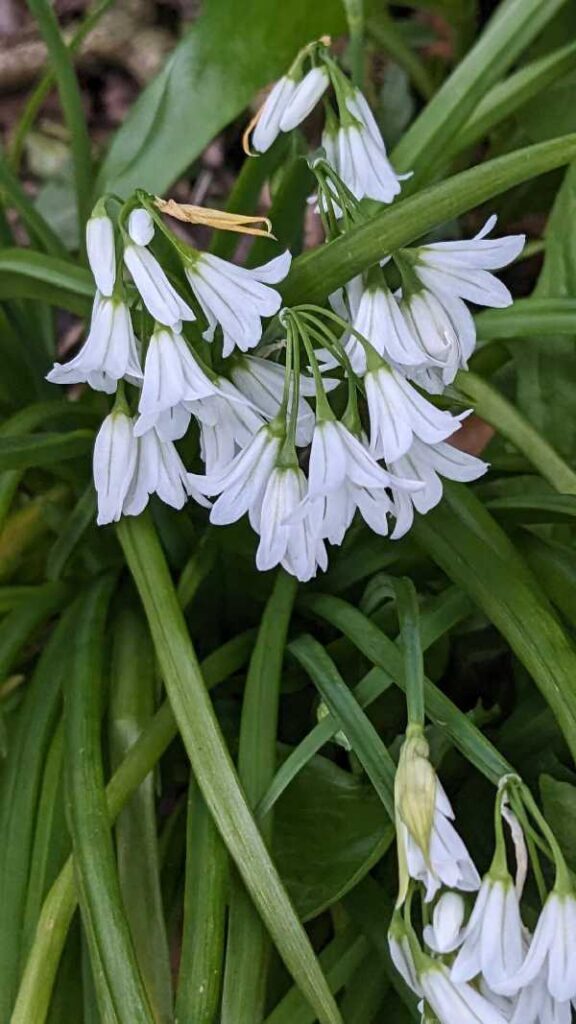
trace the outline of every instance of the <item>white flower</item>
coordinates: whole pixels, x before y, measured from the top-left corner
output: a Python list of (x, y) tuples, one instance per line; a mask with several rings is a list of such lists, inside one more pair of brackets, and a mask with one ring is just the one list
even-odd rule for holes
[(217, 525), (229, 524), (239, 519), (247, 512), (253, 529), (258, 532), (263, 498), (267, 483), (275, 464), (282, 439), (266, 425), (259, 430), (228, 464), (205, 476), (190, 474), (190, 483), (202, 494), (211, 495), (220, 494), (212, 507), (210, 521)]
[(418, 276), (428, 289), (442, 298), (447, 292), (478, 305), (502, 308), (511, 304), (513, 300), (508, 288), (488, 271), (504, 267), (519, 256), (525, 244), (525, 235), (512, 235), (496, 239), (487, 239), (486, 235), (494, 228), (497, 218), (492, 215), (481, 230), (471, 240), (439, 242), (421, 247), (417, 250), (418, 260), (414, 268)]
[(461, 945), (464, 933), (463, 925), (465, 910), (464, 900), (458, 893), (446, 892), (439, 899), (434, 909), (432, 924), (425, 926), (423, 933), (424, 940), (430, 949), (437, 953), (444, 954), (453, 952)]
[(135, 469), (137, 460), (138, 442), (133, 433), (133, 420), (125, 413), (115, 409), (104, 420), (96, 438), (93, 456), (93, 472), (98, 504), (97, 524), (101, 525), (119, 520)]
[(260, 540), (256, 556), (256, 566), (262, 572), (280, 564), (303, 583), (316, 575), (318, 566), (325, 570), (327, 566), (327, 557), (324, 545), (316, 535), (309, 518), (305, 516), (298, 521), (293, 521), (291, 515), (302, 502), (306, 494), (306, 478), (298, 466), (276, 466), (269, 476), (262, 498), (259, 526)]
[(450, 413), (438, 409), (416, 391), (399, 372), (381, 364), (377, 369), (368, 371), (364, 379), (370, 420), (370, 449), (376, 458), (383, 458), (388, 462), (395, 461), (409, 450), (415, 437), (430, 445), (442, 441), (459, 429), (462, 416), (454, 417)]
[(458, 983), (471, 980), (481, 973), (490, 989), (495, 993), (506, 994), (508, 983), (520, 968), (524, 957), (523, 940), (523, 931), (518, 898), (512, 879), (508, 876), (492, 878), (489, 873), (483, 881), (471, 916), (465, 931), (464, 941), (451, 971), (452, 979)]
[(284, 132), (292, 130), (305, 120), (314, 108), (328, 87), (330, 80), (326, 67), (314, 67), (306, 74), (293, 91), (285, 107), (280, 120), (280, 130)]
[(426, 902), (431, 901), (442, 885), (452, 889), (467, 891), (476, 891), (480, 886), (480, 878), (465, 845), (452, 824), (454, 813), (447, 796), (439, 780), (436, 782), (435, 810), (429, 849), (427, 858), (400, 818), (399, 825), (400, 838), (404, 845), (408, 872), (411, 877), (423, 883), (426, 889)]
[(142, 377), (137, 344), (128, 307), (121, 301), (103, 296), (97, 291), (94, 302), (90, 328), (87, 339), (78, 354), (66, 364), (56, 363), (46, 377), (51, 383), (68, 384), (88, 382), (92, 388), (111, 394), (116, 390), (118, 380), (125, 377), (135, 383), (141, 381)]
[(440, 1024), (505, 1024), (506, 1019), (498, 1008), (489, 1001), (469, 984), (456, 984), (451, 980), (447, 968), (436, 961), (429, 959), (426, 968), (420, 972), (419, 979), (425, 999), (436, 1015)]
[(223, 355), (228, 356), (236, 346), (243, 351), (254, 347), (260, 340), (262, 333), (261, 318), (271, 316), (278, 312), (282, 302), (280, 294), (270, 286), (281, 281), (287, 274), (291, 261), (291, 254), (287, 251), (264, 265), (253, 269), (239, 267), (211, 254), (203, 253), (185, 267), (186, 276), (200, 304), (208, 322), (208, 327), (203, 336), (211, 341), (218, 323), (223, 329)]
[(128, 233), (132, 241), (139, 246), (146, 246), (151, 242), (154, 236), (154, 222), (149, 212), (144, 208), (140, 207), (132, 210), (128, 218)]
[(114, 231), (112, 221), (108, 216), (96, 214), (90, 217), (86, 225), (86, 242), (88, 261), (99, 292), (103, 295), (109, 297), (113, 293), (116, 277), (116, 257), (114, 241)]
[(396, 969), (407, 985), (415, 994), (422, 996), (422, 991), (409, 942), (402, 920), (395, 915), (388, 933), (388, 943), (391, 959)]
[(218, 389), (210, 380), (195, 358), (192, 351), (180, 333), (165, 327), (157, 327), (150, 339), (145, 362), (144, 379), (139, 405), (140, 418), (136, 426), (136, 434), (141, 435), (155, 425), (161, 414), (177, 408), (178, 414), (172, 418), (172, 430), (177, 431), (167, 438), (168, 422), (164, 422), (162, 436), (164, 440), (175, 440), (186, 432), (191, 412), (181, 404), (217, 394)]
[(252, 135), (251, 142), (253, 149), (258, 152), (263, 153), (267, 151), (276, 139), (280, 132), (280, 121), (296, 88), (296, 81), (288, 76), (284, 76), (277, 81), (267, 97), (258, 115), (258, 119)]
[(573, 1019), (572, 1012), (572, 1005), (570, 1000), (562, 1001), (555, 1000), (549, 993), (544, 972), (540, 972), (536, 979), (520, 991), (514, 1005), (513, 1011), (509, 1019), (511, 1024), (571, 1024)]
[[(266, 419), (271, 420), (277, 415), (283, 396), (284, 388), (285, 368), (280, 364), (255, 356), (244, 356), (234, 362), (231, 372), (232, 378), (237, 387), (253, 404)], [(315, 396), (315, 382), (310, 378), (300, 374), (300, 389), (296, 433), (296, 445), (303, 446), (309, 444), (312, 438), (315, 420), (314, 414), (304, 396)], [(292, 383), (290, 387), (289, 410), (291, 407), (291, 400), (293, 389)], [(336, 387), (336, 381), (326, 383)]]
[(335, 169), (342, 180), (358, 200), (367, 197), (386, 203), (391, 203), (401, 190), (400, 177), (396, 175), (388, 159), (384, 142), (375, 120), (365, 99), (358, 89), (353, 96), (347, 97), (346, 104), (357, 124), (345, 125), (339, 129), (335, 148), (329, 147), (332, 159), (336, 158)]
[(123, 513), (127, 515), (139, 515), (146, 506), (150, 495), (156, 493), (163, 502), (177, 509), (181, 509), (190, 495), (206, 508), (209, 504), (194, 487), (173, 442), (162, 442), (156, 431), (152, 429), (139, 438), (135, 471), (123, 504)]
[[(462, 300), (447, 293), (441, 298), (424, 288), (403, 299), (401, 303), (401, 309), (405, 317), (408, 328), (422, 351), (422, 362), (431, 368), (438, 377), (438, 385), (434, 390), (442, 390), (442, 386), (452, 383), (458, 370), (467, 367), (467, 362), (474, 349), (476, 341), (475, 326), (471, 314)], [(414, 374), (417, 379), (418, 369)]]
[(130, 243), (124, 247), (124, 260), (133, 278), (144, 304), (153, 318), (165, 326), (174, 327), (182, 320), (191, 321), (196, 319), (195, 314), (169, 281), (164, 271), (152, 253), (143, 246)]
[(403, 478), (418, 480), (424, 484), (423, 489), (410, 493), (405, 490), (395, 490), (393, 496), (397, 523), (391, 536), (394, 540), (404, 535), (410, 528), (413, 522), (414, 508), (422, 514), (426, 514), (441, 501), (443, 489), (441, 477), (462, 482), (470, 482), (482, 476), (488, 469), (487, 463), (456, 448), (450, 444), (442, 442), (433, 445), (423, 443), (415, 438), (409, 451), (389, 466), (392, 471)]
[(354, 328), (369, 341), (376, 351), (393, 363), (405, 366), (419, 366), (427, 359), (421, 347), (417, 342), (407, 324), (397, 300), (387, 287), (371, 285), (364, 289), (353, 323)]
[(576, 896), (553, 890), (549, 896), (540, 915), (526, 958), (519, 970), (510, 980), (510, 992), (518, 991), (533, 982), (541, 973), (545, 978), (549, 994), (556, 1000), (562, 1003), (576, 998), (576, 958), (574, 954), (576, 947)]
[(189, 409), (200, 423), (201, 453), (208, 476), (228, 466), (238, 449), (246, 448), (254, 435), (264, 425), (264, 419), (247, 401), (240, 391), (230, 381), (219, 377), (215, 383), (219, 393), (210, 397), (187, 403)]

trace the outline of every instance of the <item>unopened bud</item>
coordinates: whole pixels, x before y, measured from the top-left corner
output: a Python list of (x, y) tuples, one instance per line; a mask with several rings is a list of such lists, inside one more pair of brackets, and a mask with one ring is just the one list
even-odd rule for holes
[(429, 746), (420, 727), (412, 727), (408, 732), (401, 751), (395, 782), (395, 802), (397, 815), (421, 850), (427, 863), (429, 862), (429, 849), (435, 809), (437, 778), (429, 759)]

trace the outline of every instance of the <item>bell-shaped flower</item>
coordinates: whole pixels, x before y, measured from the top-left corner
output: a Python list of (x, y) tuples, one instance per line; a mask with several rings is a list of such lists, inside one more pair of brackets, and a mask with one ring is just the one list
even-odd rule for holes
[(351, 123), (345, 122), (338, 132), (335, 151), (336, 163), (334, 168), (344, 183), (358, 200), (367, 197), (386, 203), (391, 203), (401, 190), (401, 178), (394, 171), (388, 159), (385, 144), (365, 97), (358, 89), (346, 99), (346, 106), (353, 119)]
[[(235, 385), (267, 420), (273, 420), (278, 413), (284, 393), (285, 367), (270, 360), (254, 356), (243, 356), (233, 361), (231, 375)], [(309, 444), (313, 435), (315, 420), (313, 411), (306, 401), (306, 396), (313, 397), (316, 393), (313, 379), (300, 374), (299, 395), (296, 434), (296, 445), (303, 446)], [(337, 385), (337, 381), (325, 381), (326, 390)], [(289, 409), (291, 405), (293, 386), (291, 383), (289, 391)]]
[(275, 466), (282, 439), (278, 432), (265, 424), (234, 457), (229, 463), (205, 475), (190, 474), (190, 482), (199, 493), (207, 495), (220, 495), (211, 507), (210, 520), (213, 524), (220, 525), (232, 523), (248, 513), (252, 528), (259, 532), (263, 498), (270, 475)]
[(286, 132), (295, 128), (307, 118), (322, 97), (330, 82), (330, 78), (326, 66), (322, 65), (313, 68), (305, 74), (301, 81), (297, 84), (284, 108), (279, 124), (281, 131)]
[(572, 1004), (570, 1000), (561, 1001), (555, 1000), (548, 991), (547, 981), (545, 972), (541, 972), (532, 982), (521, 989), (515, 1001), (509, 1020), (510, 1024), (572, 1024), (573, 1017), (572, 1010)]
[(376, 285), (372, 284), (364, 289), (353, 323), (354, 328), (369, 341), (373, 348), (382, 356), (392, 363), (404, 366), (418, 366), (423, 364), (426, 358), (421, 347), (414, 338), (398, 303), (391, 291), (383, 283)]
[(435, 1014), (441, 1024), (505, 1024), (506, 1019), (500, 1010), (477, 990), (467, 983), (457, 984), (452, 981), (447, 967), (435, 960), (426, 957), (426, 967), (419, 971), (419, 981), (423, 991), (424, 998)]
[(132, 210), (129, 215), (127, 227), (130, 238), (136, 245), (142, 246), (146, 246), (152, 241), (155, 232), (153, 219), (149, 212), (143, 206)]
[(124, 260), (143, 302), (151, 316), (160, 323), (169, 327), (175, 327), (181, 321), (194, 321), (196, 317), (193, 311), (170, 282), (158, 261), (146, 247), (129, 242), (124, 249)]
[(287, 274), (291, 261), (291, 254), (287, 251), (262, 266), (251, 269), (236, 266), (227, 261), (208, 253), (201, 254), (185, 265), (185, 273), (208, 322), (208, 327), (203, 336), (208, 340), (212, 340), (216, 327), (221, 325), (223, 333), (223, 355), (228, 356), (236, 348), (245, 351), (257, 345), (262, 335), (262, 318), (274, 315), (280, 308), (282, 301), (280, 293), (270, 286), (281, 281)]
[(324, 544), (317, 535), (310, 517), (305, 516), (294, 519), (293, 514), (305, 498), (307, 487), (304, 472), (296, 464), (286, 466), (276, 465), (269, 476), (262, 497), (258, 528), (261, 536), (256, 555), (256, 567), (263, 572), (279, 564), (303, 583), (315, 576), (318, 568), (327, 569), (327, 557)]
[(492, 992), (506, 995), (510, 980), (516, 975), (524, 959), (523, 930), (518, 897), (512, 878), (506, 873), (488, 873), (484, 879), (464, 935), (464, 941), (452, 968), (451, 977), (457, 983), (473, 980), (481, 973)]
[(451, 805), (441, 783), (437, 779), (434, 813), (428, 851), (423, 851), (402, 820), (399, 821), (399, 841), (403, 844), (407, 868), (409, 876), (425, 885), (427, 902), (432, 900), (442, 885), (452, 889), (467, 891), (476, 891), (480, 886), (480, 877), (464, 843), (452, 823), (454, 815)]
[[(438, 392), (453, 381), (459, 369), (467, 367), (467, 362), (474, 350), (476, 339), (475, 325), (469, 310), (461, 299), (447, 293), (441, 297), (425, 288), (404, 297), (400, 305), (409, 330), (422, 351), (422, 364), (426, 365), (437, 379), (437, 383), (427, 389)], [(418, 367), (414, 377), (426, 387), (425, 377), (418, 378)]]
[(427, 444), (435, 444), (449, 437), (460, 428), (460, 420), (465, 413), (457, 417), (436, 407), (419, 393), (400, 373), (377, 359), (374, 369), (369, 369), (364, 379), (370, 422), (370, 449), (376, 458), (383, 458), (388, 462), (395, 461), (410, 450), (415, 437)]
[(414, 516), (414, 507), (420, 514), (426, 514), (440, 502), (443, 491), (442, 478), (463, 482), (470, 482), (482, 476), (488, 470), (488, 464), (479, 459), (464, 452), (445, 442), (426, 444), (415, 438), (408, 452), (390, 464), (390, 470), (405, 479), (419, 480), (424, 486), (421, 490), (409, 492), (405, 489), (398, 489), (393, 492), (394, 512), (396, 519), (396, 525), (391, 535), (393, 539), (398, 539), (410, 529)]
[(510, 980), (509, 992), (516, 992), (535, 981), (541, 974), (545, 979), (549, 994), (556, 1000), (561, 1003), (576, 999), (576, 958), (574, 954), (576, 947), (576, 896), (571, 892), (561, 891), (555, 888), (548, 897), (541, 913), (526, 957), (521, 967)]
[(432, 923), (424, 927), (423, 934), (424, 940), (430, 949), (439, 954), (446, 954), (454, 952), (461, 945), (464, 935), (463, 925), (465, 913), (465, 904), (463, 898), (456, 892), (445, 892), (439, 899), (434, 908)]
[(187, 403), (187, 407), (199, 422), (200, 426), (201, 455), (204, 462), (207, 475), (211, 475), (227, 467), (237, 452), (244, 449), (263, 425), (265, 420), (252, 406), (243, 394), (226, 378), (221, 377), (214, 381), (219, 393), (210, 397)]
[(271, 90), (258, 114), (256, 123), (251, 138), (251, 146), (256, 152), (263, 153), (269, 149), (280, 133), (280, 122), (293, 95), (296, 88), (296, 82), (292, 77), (285, 75), (277, 81)]
[(114, 240), (114, 228), (111, 220), (106, 214), (95, 211), (88, 220), (86, 226), (86, 247), (89, 264), (98, 290), (103, 296), (110, 297), (113, 293), (116, 277), (116, 256)]
[(125, 412), (117, 407), (105, 418), (96, 437), (93, 456), (93, 473), (98, 505), (97, 524), (101, 525), (120, 520), (124, 504), (136, 467), (138, 454), (138, 440), (134, 435), (132, 418)]
[[(165, 418), (163, 422), (162, 436), (164, 440), (174, 440), (183, 436), (188, 426), (191, 414), (184, 404), (218, 394), (218, 388), (209, 378), (198, 362), (181, 333), (170, 328), (157, 326), (149, 341), (144, 370), (144, 380), (139, 403), (140, 416), (135, 429), (137, 435), (142, 435), (156, 425), (162, 414), (175, 409), (176, 413), (169, 421)], [(166, 436), (170, 431), (170, 422), (173, 436)]]
[(190, 496), (206, 508), (211, 504), (195, 489), (176, 449), (172, 442), (163, 442), (153, 428), (139, 438), (136, 463), (133, 476), (123, 503), (123, 513), (127, 515), (139, 515), (147, 505), (150, 495), (156, 493), (165, 504), (177, 509), (181, 509)]
[(514, 235), (490, 239), (486, 237), (496, 224), (497, 216), (491, 216), (481, 230), (470, 240), (439, 242), (417, 248), (417, 261), (414, 267), (415, 272), (425, 286), (442, 300), (447, 293), (478, 305), (499, 308), (509, 306), (513, 300), (508, 288), (489, 271), (504, 267), (515, 260), (520, 254), (525, 244), (525, 235)]
[(403, 918), (399, 912), (395, 911), (392, 917), (388, 933), (388, 945), (391, 959), (396, 969), (410, 990), (421, 997), (423, 993), (419, 981), (418, 974)]
[(120, 300), (103, 296), (97, 291), (94, 303), (90, 328), (87, 339), (77, 355), (65, 364), (56, 363), (46, 378), (51, 382), (65, 385), (83, 382), (88, 382), (93, 389), (112, 394), (116, 389), (118, 380), (126, 378), (133, 383), (139, 383), (142, 379), (137, 340), (134, 334), (129, 308)]

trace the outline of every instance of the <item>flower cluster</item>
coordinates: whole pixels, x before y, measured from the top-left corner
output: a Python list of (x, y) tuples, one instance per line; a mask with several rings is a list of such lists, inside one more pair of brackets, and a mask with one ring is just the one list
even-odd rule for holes
[[(427, 747), (421, 735), (417, 752), (402, 753), (396, 797), (400, 882), (400, 893), (389, 931), (389, 943), (392, 960), (410, 989), (419, 997), (423, 1021), (456, 1024), (466, 1021), (488, 1024), (570, 1024), (576, 999), (576, 962), (572, 956), (576, 941), (576, 891), (558, 844), (529, 791), (516, 775), (502, 778), (495, 809), (496, 850), (489, 870), (482, 881), (453, 823), (454, 813), (443, 789), (427, 759)], [(525, 926), (520, 906), (530, 857), (543, 904), (533, 932)], [(541, 850), (554, 866), (555, 880), (551, 892), (546, 892), (537, 850)], [(516, 878), (510, 872), (502, 819), (509, 823), (516, 855)], [(414, 899), (420, 893), (423, 925), (420, 940), (413, 925)], [(464, 894), (476, 893), (471, 907)], [(527, 848), (523, 831), (528, 831), (531, 841)], [(420, 761), (429, 765), (425, 772)]]
[[(169, 229), (165, 216), (251, 234), (267, 234), (261, 219), (177, 204), (138, 191), (114, 212), (117, 197), (102, 197), (87, 224), (87, 253), (97, 288), (87, 340), (73, 360), (53, 367), (47, 379), (63, 385), (83, 383), (117, 397), (98, 435), (94, 453), (94, 476), (98, 497), (98, 523), (108, 523), (141, 512), (152, 493), (179, 510), (189, 497), (209, 508), (210, 522), (226, 525), (247, 514), (259, 541), (255, 562), (262, 571), (280, 564), (303, 581), (327, 566), (327, 544), (340, 545), (357, 511), (373, 531), (397, 540), (411, 528), (415, 512), (426, 513), (442, 499), (442, 478), (470, 482), (485, 472), (487, 464), (448, 443), (467, 413), (450, 413), (441, 394), (465, 365), (475, 346), (475, 325), (466, 303), (504, 307), (513, 299), (492, 272), (513, 260), (523, 247), (524, 236), (488, 239), (495, 217), (470, 241), (439, 242), (398, 250), (330, 296), (330, 306), (283, 308), (279, 286), (291, 267), (288, 251), (250, 270), (191, 247)], [(400, 186), (388, 164), (381, 136), (364, 97), (347, 81), (321, 41), (304, 49), (286, 77), (274, 87), (258, 118), (251, 143), (260, 152), (267, 148), (279, 132), (294, 128), (331, 85), (340, 113), (335, 146), (325, 140), (324, 155), (310, 162), (318, 179), (318, 207), (330, 233), (341, 233), (362, 215), (359, 199), (364, 195), (391, 201)], [(204, 472), (189, 473), (174, 444), (188, 433), (197, 439)], [(328, 110), (327, 133), (336, 114)]]

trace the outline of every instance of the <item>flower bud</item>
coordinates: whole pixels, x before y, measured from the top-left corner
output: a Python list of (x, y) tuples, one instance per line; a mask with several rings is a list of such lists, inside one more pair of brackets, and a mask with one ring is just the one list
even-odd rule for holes
[(437, 780), (435, 772), (428, 758), (429, 746), (420, 727), (409, 729), (401, 751), (395, 782), (395, 802), (397, 815), (421, 850), (428, 864), (430, 840), (434, 818)]
[(142, 207), (132, 210), (128, 218), (128, 232), (132, 241), (138, 245), (145, 246), (151, 242), (154, 235), (154, 225), (153, 220), (149, 212)]
[(114, 231), (112, 222), (106, 214), (101, 212), (97, 207), (87, 222), (86, 227), (86, 244), (88, 260), (98, 289), (103, 296), (109, 297), (113, 294), (116, 276), (116, 257), (114, 241)]

